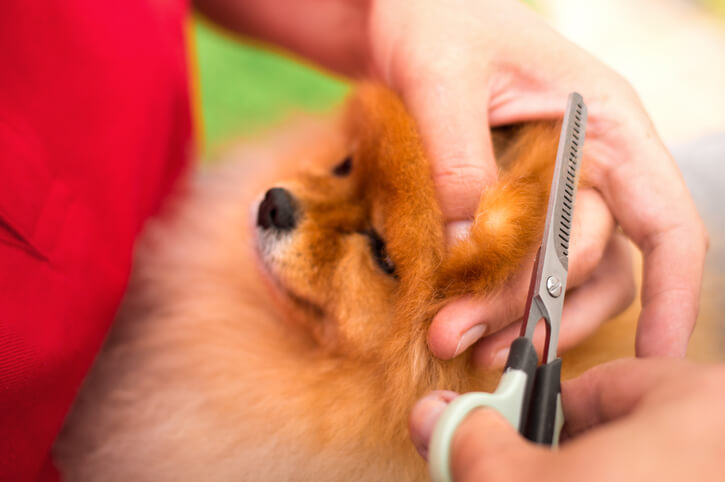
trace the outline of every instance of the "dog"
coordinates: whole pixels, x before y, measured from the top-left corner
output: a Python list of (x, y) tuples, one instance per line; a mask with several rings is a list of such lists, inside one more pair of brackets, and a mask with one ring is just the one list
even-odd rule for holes
[[(114, 327), (83, 388), (55, 446), (55, 459), (66, 481), (156, 480), (340, 481), (426, 480), (426, 466), (408, 439), (407, 420), (414, 401), (432, 389), (493, 390), (501, 372), (475, 370), (468, 352), (448, 362), (433, 357), (425, 341), (432, 317), (446, 302), (461, 295), (490, 296), (496, 294), (534, 251), (540, 241), (561, 123), (541, 122), (508, 128), (493, 134), (501, 180), (483, 194), (469, 236), (447, 248), (427, 157), (413, 121), (396, 95), (374, 84), (359, 85), (339, 119), (305, 124), (260, 147), (230, 153), (233, 160), (204, 169), (181, 188), (162, 215), (148, 225), (139, 244), (130, 287)], [(566, 376), (602, 360), (602, 351), (610, 358), (632, 353), (634, 326), (632, 316), (594, 342), (613, 350), (579, 351)]]

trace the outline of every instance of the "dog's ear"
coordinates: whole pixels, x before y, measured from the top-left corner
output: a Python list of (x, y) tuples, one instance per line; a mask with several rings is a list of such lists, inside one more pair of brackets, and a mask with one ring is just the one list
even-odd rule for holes
[(521, 265), (526, 256), (530, 256), (540, 240), (557, 149), (557, 142), (560, 122), (538, 122), (524, 125), (507, 134), (506, 143), (498, 148), (499, 164), (506, 167), (500, 174), (499, 182), (484, 192), (479, 203), (470, 235), (467, 239), (454, 245), (439, 271), (437, 283), (440, 290), (448, 297), (464, 294), (486, 295), (499, 288)]
[(419, 306), (441, 296), (446, 298), (466, 294), (485, 295), (501, 287), (520, 266), (526, 257), (532, 255), (541, 234), (556, 153), (560, 122), (552, 121), (531, 123), (509, 128), (494, 134), (497, 159), (501, 169), (499, 182), (485, 190), (481, 198), (469, 237), (446, 250), (441, 213), (434, 191), (428, 160), (414, 122), (399, 99), (393, 92), (374, 84), (360, 84), (349, 101), (345, 118), (347, 134), (355, 148), (355, 162), (373, 218), (380, 220), (388, 251), (398, 269), (402, 288), (401, 296), (411, 313)]

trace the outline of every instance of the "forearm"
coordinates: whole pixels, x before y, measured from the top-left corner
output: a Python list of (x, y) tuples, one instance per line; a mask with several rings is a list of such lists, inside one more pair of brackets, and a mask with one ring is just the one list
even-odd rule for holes
[(195, 0), (195, 7), (213, 21), (233, 31), (281, 46), (337, 72), (354, 77), (368, 74), (369, 68), (367, 21), (371, 1), (365, 0)]

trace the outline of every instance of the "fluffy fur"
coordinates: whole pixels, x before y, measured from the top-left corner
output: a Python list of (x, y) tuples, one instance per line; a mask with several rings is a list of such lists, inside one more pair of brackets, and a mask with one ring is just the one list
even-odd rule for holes
[[(299, 126), (261, 148), (232, 153), (234, 160), (203, 172), (178, 194), (165, 214), (148, 226), (139, 247), (131, 285), (118, 321), (93, 369), (56, 446), (56, 458), (66, 480), (257, 480), (424, 480), (425, 466), (408, 439), (406, 424), (410, 408), (416, 399), (431, 389), (490, 390), (500, 373), (474, 371), (467, 354), (450, 361), (437, 360), (427, 349), (426, 335), (432, 316), (446, 299), (463, 294), (494, 294), (532, 252), (540, 238), (558, 136), (557, 123), (531, 124), (496, 134), (497, 157), (501, 167), (500, 182), (483, 194), (470, 237), (447, 250), (426, 157), (413, 122), (396, 96), (377, 86), (360, 86), (340, 121)], [(255, 225), (259, 195), (272, 186), (282, 186), (294, 195), (300, 213), (296, 228), (287, 234), (267, 233)], [(395, 264), (394, 276), (382, 271), (370, 242), (373, 230), (384, 240), (385, 259)], [(350, 155), (353, 167), (347, 176), (334, 175), (333, 169)], [(614, 330), (607, 343), (630, 337), (632, 331)], [(586, 353), (578, 353), (576, 370), (588, 365)], [(281, 153), (272, 146), (293, 146)]]

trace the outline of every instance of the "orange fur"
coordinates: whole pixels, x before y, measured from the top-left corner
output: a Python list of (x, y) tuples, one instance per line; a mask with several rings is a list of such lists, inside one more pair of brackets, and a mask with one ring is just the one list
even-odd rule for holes
[[(307, 125), (296, 130), (298, 140), (272, 140), (262, 148), (232, 155), (241, 158), (203, 174), (172, 203), (173, 209), (149, 226), (140, 245), (130, 290), (114, 329), (87, 382), (56, 446), (57, 460), (67, 480), (421, 480), (426, 468), (408, 440), (406, 421), (413, 402), (429, 389), (490, 390), (500, 374), (474, 371), (467, 353), (451, 361), (436, 360), (427, 349), (426, 334), (433, 315), (446, 300), (461, 294), (487, 295), (500, 288), (539, 241), (556, 148), (557, 124), (542, 123), (519, 127), (498, 138), (497, 153), (502, 170), (500, 183), (483, 193), (470, 238), (447, 250), (427, 160), (413, 122), (395, 95), (375, 85), (362, 85), (349, 104), (341, 124)], [(271, 186), (285, 186), (299, 202), (302, 214), (295, 231), (283, 239), (266, 238), (254, 229), (253, 198)], [(373, 259), (367, 232), (378, 231), (397, 272), (395, 278), (383, 272)], [(348, 154), (354, 159), (351, 174), (343, 178), (332, 176), (330, 169)], [(610, 342), (632, 336), (629, 325), (608, 335)], [(586, 352), (578, 355), (576, 370), (587, 366)], [(293, 148), (278, 153), (273, 146), (290, 144)]]

